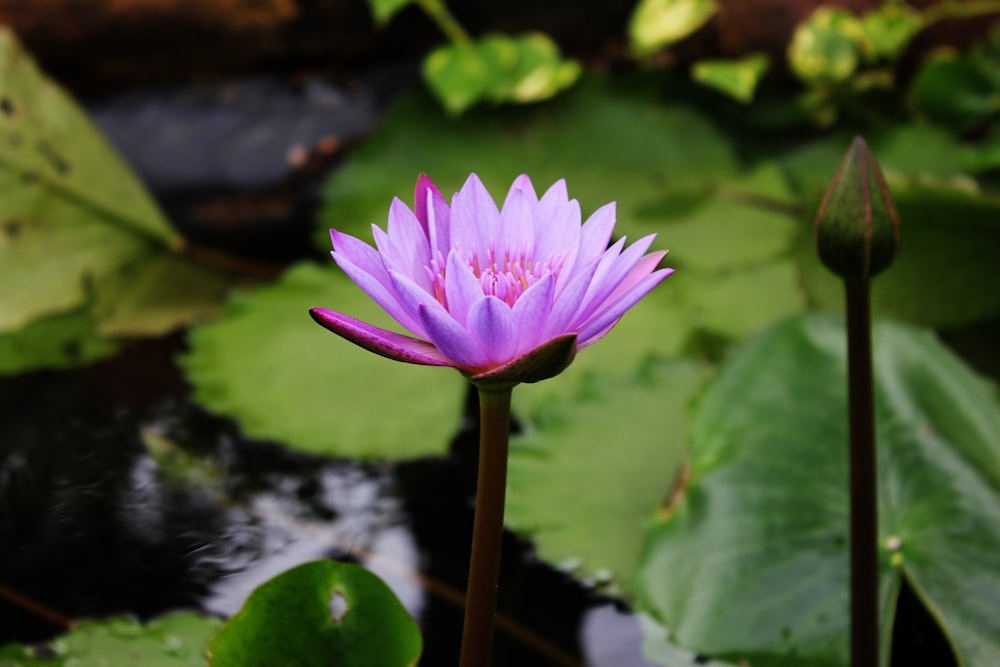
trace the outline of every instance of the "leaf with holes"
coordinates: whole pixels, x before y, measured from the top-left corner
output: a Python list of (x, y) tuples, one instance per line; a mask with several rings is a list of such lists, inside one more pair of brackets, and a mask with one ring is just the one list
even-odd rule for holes
[(389, 588), (375, 575), (359, 566), (325, 560), (307, 563), (291, 569), (259, 586), (250, 596), (241, 610), (226, 623), (209, 644), (209, 666), (214, 667), (244, 667), (248, 665), (286, 665), (290, 666), (335, 665), (339, 667), (414, 667), (423, 649), (419, 628)]
[[(830, 667), (847, 663), (847, 557), (848, 507), (845, 339), (840, 318), (814, 316), (795, 318), (753, 338), (726, 362), (694, 407), (690, 435), (690, 476), (686, 487), (651, 529), (635, 588), (643, 594), (643, 606), (666, 624), (682, 647), (715, 657), (747, 660), (757, 667)], [(882, 652), (887, 659), (895, 601), (904, 577), (941, 625), (963, 666), (987, 667), (1000, 663), (1000, 579), (996, 575), (996, 554), (1000, 552), (1000, 407), (995, 388), (978, 378), (929, 333), (897, 325), (879, 324), (874, 329), (875, 379), (878, 428)]]

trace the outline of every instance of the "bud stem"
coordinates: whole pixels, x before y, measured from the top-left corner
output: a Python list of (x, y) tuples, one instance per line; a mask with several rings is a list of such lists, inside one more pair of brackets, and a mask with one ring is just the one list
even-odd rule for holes
[(879, 667), (878, 565), (877, 536), (877, 489), (874, 400), (873, 390), (869, 280), (849, 280), (845, 281), (847, 323), (849, 428), (850, 522), (850, 627), (851, 667)]
[(474, 523), (460, 662), (460, 667), (489, 667), (491, 662), (501, 550), (506, 487), (510, 410), (512, 389), (490, 390), (479, 387), (480, 416), (480, 446)]

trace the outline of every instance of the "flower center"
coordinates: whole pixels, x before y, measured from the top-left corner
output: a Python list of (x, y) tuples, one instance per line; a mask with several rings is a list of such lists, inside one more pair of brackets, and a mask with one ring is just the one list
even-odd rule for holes
[[(497, 297), (513, 308), (517, 300), (529, 287), (548, 274), (558, 275), (564, 259), (558, 256), (551, 257), (546, 261), (539, 262), (525, 251), (513, 251), (508, 249), (499, 255), (492, 246), (486, 253), (471, 252), (464, 259), (479, 282), (484, 294)], [(431, 279), (434, 296), (447, 310), (448, 306), (445, 261), (440, 255), (426, 267)]]

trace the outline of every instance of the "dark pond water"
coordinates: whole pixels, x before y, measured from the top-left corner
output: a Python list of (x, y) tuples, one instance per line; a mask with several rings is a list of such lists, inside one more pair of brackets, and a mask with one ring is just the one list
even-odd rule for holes
[[(463, 591), (471, 520), (476, 423), (469, 418), (454, 439), (452, 457), (392, 465), (370, 465), (298, 455), (274, 444), (245, 440), (233, 422), (209, 415), (185, 401), (183, 380), (171, 360), (183, 344), (175, 338), (136, 346), (119, 357), (80, 371), (36, 373), (0, 380), (0, 397), (5, 413), (0, 436), (0, 584), (62, 615), (77, 618), (128, 612), (147, 619), (172, 609), (189, 608), (225, 616), (235, 612), (255, 585), (301, 562), (326, 557), (361, 562), (384, 578), (424, 627), (427, 643), (423, 665), (455, 664), (461, 624), (460, 596)], [(498, 664), (642, 667), (638, 622), (613, 602), (534, 559), (529, 545), (508, 535), (504, 546)], [(60, 632), (58, 625), (5, 599), (0, 602), (0, 641), (39, 642)]]

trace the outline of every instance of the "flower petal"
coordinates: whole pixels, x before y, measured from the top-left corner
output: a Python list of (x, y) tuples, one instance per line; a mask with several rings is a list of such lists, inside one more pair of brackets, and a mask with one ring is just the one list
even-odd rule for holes
[(555, 279), (552, 273), (544, 276), (526, 290), (516, 301), (512, 311), (514, 329), (519, 340), (515, 355), (520, 355), (525, 353), (536, 346), (540, 340), (543, 328), (539, 323), (545, 323), (548, 319), (552, 308), (555, 289)]
[(445, 366), (452, 365), (450, 361), (428, 342), (382, 329), (334, 311), (321, 308), (311, 308), (310, 313), (314, 320), (322, 326), (350, 341), (370, 351), (393, 360), (422, 365)]
[[(442, 304), (438, 302), (433, 294), (407, 276), (390, 268), (389, 273), (392, 284), (400, 305), (411, 316), (419, 322), (422, 322), (417, 311), (420, 305), (427, 304), (431, 307), (439, 309), (446, 312)], [(420, 332), (422, 337), (424, 332)]]
[(529, 177), (525, 174), (520, 174), (513, 182), (508, 192), (507, 197), (504, 202), (503, 207), (506, 207), (508, 202), (515, 191), (522, 191), (529, 195), (534, 204), (538, 204), (538, 198), (536, 194), (532, 183)]
[(502, 364), (513, 358), (518, 346), (518, 341), (511, 309), (505, 302), (491, 294), (482, 298), (471, 306), (469, 311), (467, 328), (478, 340), (492, 365)]
[(451, 235), (451, 247), (460, 250), (464, 256), (475, 251), (486, 252), (496, 240), (499, 229), (499, 212), (485, 187), (475, 174), (471, 174), (459, 192), (454, 196), (451, 209), (450, 229)]
[[(586, 292), (580, 300), (578, 308), (571, 321), (570, 328), (574, 328), (576, 324), (586, 318), (585, 314), (593, 311), (592, 303), (596, 294), (604, 289), (607, 277), (612, 272), (624, 246), (626, 240), (624, 236), (604, 252), (597, 261), (596, 269)], [(615, 285), (607, 286), (607, 292), (611, 291)]]
[(578, 333), (578, 346), (580, 350), (593, 343), (610, 330), (617, 320), (621, 318), (625, 312), (650, 292), (655, 286), (672, 273), (672, 269), (661, 269), (647, 276), (641, 280), (628, 292), (616, 301), (610, 304), (601, 311), (595, 314), (593, 318), (581, 326)]
[(598, 265), (598, 260), (594, 259), (579, 270), (567, 286), (556, 296), (550, 313), (542, 329), (540, 336), (542, 340), (565, 333), (569, 330), (569, 325), (579, 308), (581, 301), (591, 282)]
[(562, 288), (571, 280), (579, 250), (581, 234), (581, 214), (579, 204), (576, 200), (560, 201), (546, 193), (535, 212), (535, 257), (540, 258), (558, 258), (562, 262), (558, 268), (559, 284)]
[(434, 183), (428, 176), (422, 174), (418, 179), (415, 191), (415, 206), (414, 211), (424, 230), (429, 241), (432, 259), (437, 259), (438, 253), (442, 258), (447, 256), (449, 243), (449, 225), (450, 211), (446, 201)]
[(400, 199), (394, 198), (388, 218), (388, 231), (383, 233), (377, 226), (373, 226), (373, 235), (379, 251), (382, 256), (387, 268), (403, 273), (426, 289), (430, 289), (430, 279), (425, 269), (431, 259), (429, 241), (420, 223), (412, 211)]
[(529, 180), (527, 190), (518, 186), (516, 180), (507, 197), (500, 215), (500, 222), (499, 235), (496, 249), (498, 253), (505, 251), (515, 256), (532, 257), (534, 252), (534, 212), (537, 202)]
[[(613, 303), (642, 279), (653, 271), (667, 254), (667, 251), (657, 251), (644, 256), (636, 263), (611, 294), (606, 297), (605, 301), (608, 303)], [(671, 274), (674, 269), (670, 269)]]
[(483, 370), (489, 366), (489, 360), (479, 343), (467, 330), (460, 325), (442, 308), (436, 309), (427, 304), (421, 304), (418, 308), (418, 314), (431, 342), (455, 366), (473, 372)]
[(453, 251), (448, 254), (445, 275), (445, 289), (447, 297), (447, 309), (460, 325), (466, 326), (468, 312), (472, 305), (485, 295), (481, 284), (468, 264), (460, 258), (458, 252)]
[(437, 187), (427, 174), (421, 173), (418, 177), (414, 191), (414, 212), (429, 239), (430, 238), (428, 220), (428, 203), (436, 196), (441, 197), (441, 193)]
[(579, 261), (586, 262), (603, 254), (607, 248), (616, 220), (616, 205), (614, 201), (600, 208), (592, 214), (584, 224), (581, 230), (580, 250), (578, 255)]
[[(424, 337), (423, 328), (414, 312), (407, 308), (405, 303), (391, 284), (387, 287), (380, 278), (379, 274), (373, 274), (369, 273), (342, 254), (334, 251), (332, 255), (339, 266), (357, 285), (402, 326), (418, 336)], [(382, 273), (386, 273), (383, 267)]]
[[(654, 233), (635, 242), (616, 257), (609, 256), (611, 249), (606, 252), (596, 273), (590, 288), (581, 303), (581, 307), (576, 316), (576, 321), (584, 321), (600, 308), (639, 261), (655, 237)], [(619, 242), (625, 241), (623, 237)], [(617, 242), (614, 247), (619, 247)], [(610, 258), (606, 263), (605, 258)]]

